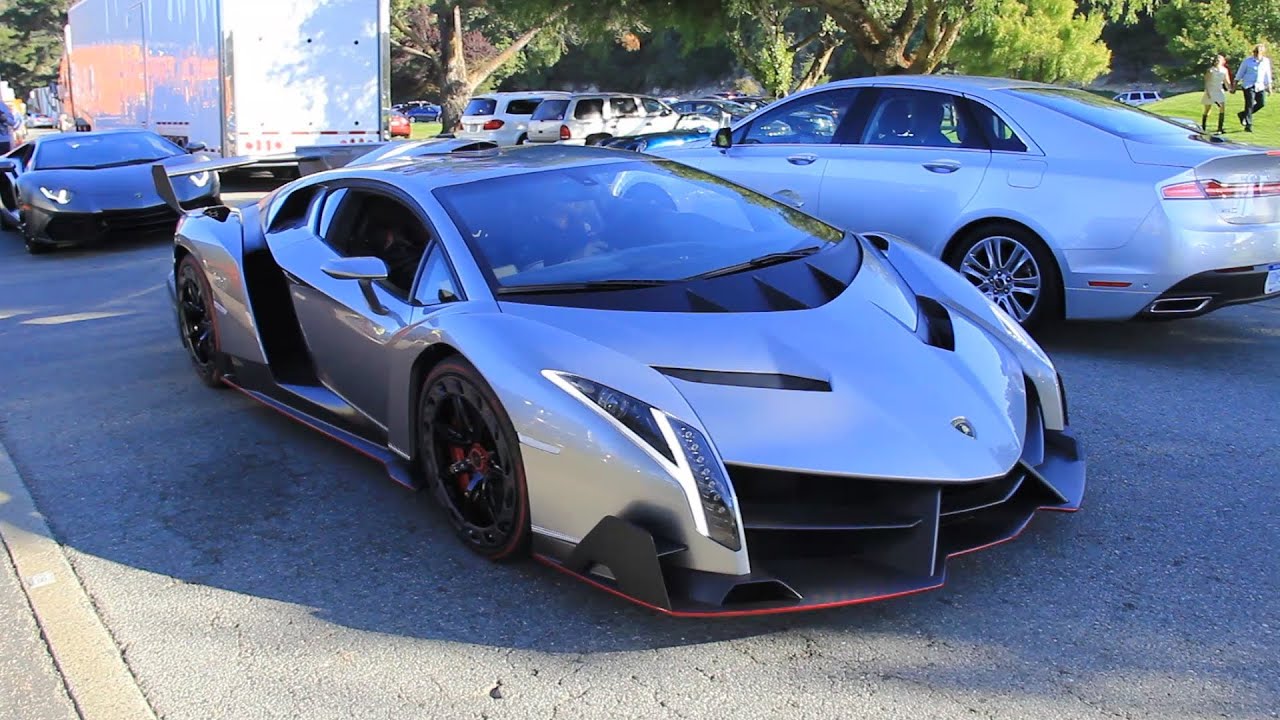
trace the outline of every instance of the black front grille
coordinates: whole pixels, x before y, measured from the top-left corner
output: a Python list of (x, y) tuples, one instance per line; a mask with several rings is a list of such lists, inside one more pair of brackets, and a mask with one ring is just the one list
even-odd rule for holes
[(178, 214), (168, 205), (140, 210), (112, 211), (102, 213), (100, 217), (103, 233), (110, 235), (143, 235), (174, 232), (178, 219)]

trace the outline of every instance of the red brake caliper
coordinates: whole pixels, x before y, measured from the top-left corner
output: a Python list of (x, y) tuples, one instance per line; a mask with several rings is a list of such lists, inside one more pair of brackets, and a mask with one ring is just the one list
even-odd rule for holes
[[(483, 474), (487, 473), (489, 466), (489, 455), (479, 443), (474, 443), (469, 451), (461, 447), (451, 447), (451, 458), (456, 464), (466, 460), (476, 472)], [(471, 482), (471, 472), (460, 472), (456, 481), (460, 491), (466, 492)]]

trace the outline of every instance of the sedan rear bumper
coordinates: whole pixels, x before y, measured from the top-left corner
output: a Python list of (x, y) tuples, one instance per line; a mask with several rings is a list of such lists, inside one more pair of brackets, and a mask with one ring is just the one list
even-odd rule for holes
[(1273, 283), (1272, 292), (1266, 293), (1266, 283), (1273, 272), (1280, 273), (1280, 262), (1271, 264), (1210, 271), (1191, 276), (1174, 285), (1145, 307), (1140, 315), (1145, 318), (1162, 319), (1196, 317), (1230, 305), (1249, 303), (1272, 298), (1280, 297), (1280, 287)]

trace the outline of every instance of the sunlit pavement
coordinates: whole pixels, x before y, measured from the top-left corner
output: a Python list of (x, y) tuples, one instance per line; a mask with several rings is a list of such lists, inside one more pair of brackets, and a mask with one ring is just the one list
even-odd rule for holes
[(162, 718), (335, 717), (938, 718), (1129, 718), (1277, 717), (1280, 677), (1276, 670), (1280, 529), (1280, 302), (1236, 308), (1178, 324), (1072, 325), (1044, 338), (1068, 382), (1072, 418), (1090, 453), (1090, 483), (1083, 512), (1037, 518), (1017, 542), (951, 563), (949, 584), (940, 591), (886, 603), (793, 616), (708, 622), (661, 618), (530, 563), (490, 566), (459, 547), (427, 499), (399, 489), (376, 465), (229, 391), (209, 390), (196, 380), (182, 351), (164, 286), (172, 251), (164, 242), (28, 257), (16, 236), (0, 236), (0, 435), (153, 707)]

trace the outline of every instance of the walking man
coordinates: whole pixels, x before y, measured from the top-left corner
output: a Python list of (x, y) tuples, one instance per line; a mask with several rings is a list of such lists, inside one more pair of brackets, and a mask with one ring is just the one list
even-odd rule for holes
[(8, 153), (14, 145), (18, 122), (15, 116), (10, 110), (6, 103), (0, 102), (0, 154)]
[(1266, 46), (1258, 43), (1254, 48), (1252, 54), (1242, 62), (1236, 75), (1236, 86), (1244, 91), (1244, 109), (1237, 116), (1247, 132), (1253, 132), (1253, 115), (1264, 107), (1266, 95), (1272, 88), (1272, 73), (1270, 60), (1266, 56)]

